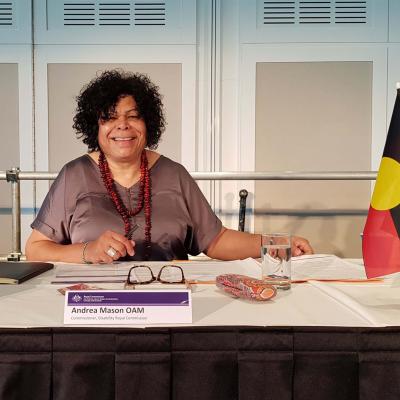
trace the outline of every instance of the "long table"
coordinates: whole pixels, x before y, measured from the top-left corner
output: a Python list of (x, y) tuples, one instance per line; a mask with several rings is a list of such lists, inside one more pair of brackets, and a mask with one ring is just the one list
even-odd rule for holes
[[(199, 285), (193, 292), (193, 322), (190, 326), (128, 327), (67, 327), (63, 325), (63, 296), (56, 291), (59, 286), (50, 284), (54, 272), (50, 271), (19, 286), (0, 286), (0, 399), (189, 399), (363, 399), (400, 399), (400, 292), (394, 281), (369, 284), (328, 284), (314, 283), (293, 285), (289, 292), (280, 292), (272, 302), (256, 303), (229, 297), (212, 285)], [(119, 288), (115, 283), (106, 288)]]

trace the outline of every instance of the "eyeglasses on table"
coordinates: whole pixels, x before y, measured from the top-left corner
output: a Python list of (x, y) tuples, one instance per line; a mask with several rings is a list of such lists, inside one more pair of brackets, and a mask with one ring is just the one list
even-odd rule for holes
[(145, 265), (135, 265), (129, 270), (125, 287), (131, 287), (137, 285), (149, 284), (153, 282), (157, 281), (164, 284), (185, 284), (186, 280), (182, 269), (180, 266), (172, 265), (164, 265), (160, 270), (157, 276), (155, 276), (152, 270), (149, 266)]

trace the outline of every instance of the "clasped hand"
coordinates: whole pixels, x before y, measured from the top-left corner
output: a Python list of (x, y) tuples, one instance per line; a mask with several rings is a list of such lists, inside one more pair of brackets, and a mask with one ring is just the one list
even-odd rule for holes
[(111, 263), (116, 260), (127, 255), (133, 256), (135, 253), (134, 249), (135, 245), (135, 242), (128, 239), (124, 236), (116, 232), (109, 230), (107, 230), (94, 241), (88, 243), (85, 253), (85, 259), (90, 262), (95, 263)]

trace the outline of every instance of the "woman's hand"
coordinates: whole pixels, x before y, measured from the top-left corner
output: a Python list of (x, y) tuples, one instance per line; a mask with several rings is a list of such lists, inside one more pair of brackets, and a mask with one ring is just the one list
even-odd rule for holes
[(313, 254), (314, 252), (309, 242), (305, 239), (301, 237), (293, 236), (292, 237), (292, 256), (298, 256), (306, 254)]
[(85, 260), (94, 263), (111, 263), (116, 260), (129, 254), (131, 256), (135, 255), (134, 248), (135, 243), (124, 236), (111, 230), (107, 230), (97, 239), (95, 241), (89, 242), (85, 250)]

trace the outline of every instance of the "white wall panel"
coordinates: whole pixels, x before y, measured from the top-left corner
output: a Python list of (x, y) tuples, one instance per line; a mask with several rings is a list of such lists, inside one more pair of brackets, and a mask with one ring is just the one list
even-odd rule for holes
[[(212, 159), (213, 152), (209, 150), (213, 147), (213, 126), (211, 110), (212, 106), (212, 89), (211, 85), (213, 73), (212, 55), (213, 37), (212, 33), (215, 21), (213, 19), (212, 0), (203, 0), (197, 2), (197, 8), (196, 12), (197, 18), (201, 23), (197, 24), (197, 58), (196, 62), (197, 66), (196, 79), (197, 94), (196, 103), (196, 145), (197, 149), (196, 166), (196, 170), (201, 171), (212, 171)], [(197, 183), (207, 198), (212, 202), (213, 198), (214, 182), (208, 181), (198, 181)]]
[[(373, 65), (373, 74), (372, 91), (373, 95), (372, 116), (371, 161), (371, 165), (373, 170), (378, 168), (386, 136), (386, 81), (387, 53), (386, 46), (358, 46), (344, 45), (340, 46), (334, 45), (305, 45), (301, 46), (297, 44), (277, 45), (244, 45), (241, 52), (240, 81), (240, 131), (238, 139), (240, 143), (240, 151), (238, 159), (238, 165), (241, 170), (255, 171), (255, 105), (256, 83), (256, 62), (309, 62), (316, 61), (371, 61)], [(251, 181), (247, 181), (246, 186), (247, 191), (254, 192), (254, 186)], [(253, 208), (254, 204), (250, 201), (248, 205)]]
[[(6, 63), (0, 62), (0, 98), (0, 120), (2, 121), (0, 132), (1, 141), (0, 154), (0, 171), (8, 170), (12, 167), (19, 166), (19, 125), (18, 121), (19, 117), (18, 102), (18, 63)], [(12, 203), (11, 198), (11, 184), (2, 180), (0, 183), (0, 192), (3, 196), (0, 196), (0, 224), (2, 228), (0, 231), (0, 253), (9, 252), (12, 243), (10, 234), (12, 225), (10, 208)]]
[(242, 43), (294, 42), (379, 42), (386, 41), (388, 37), (388, 0), (374, 0), (348, 1), (322, 0), (311, 1), (295, 0), (240, 0), (240, 37)]
[[(256, 171), (370, 171), (371, 165), (372, 77), (372, 61), (347, 61), (303, 62), (279, 62), (257, 63), (256, 110)], [(370, 198), (370, 183), (366, 181), (303, 181), (267, 182), (255, 181), (255, 231), (289, 231), (309, 238), (318, 253), (329, 253), (356, 258), (361, 256), (361, 245), (360, 236), (365, 220), (363, 213), (368, 209)]]
[[(387, 130), (389, 126), (393, 110), (397, 92), (396, 87), (397, 83), (400, 83), (400, 44), (390, 44), (388, 51), (388, 81), (387, 118)], [(399, 9), (399, 16), (400, 14), (400, 7)]]
[[(16, 83), (18, 88), (18, 126), (14, 129), (18, 131), (18, 138), (16, 138), (19, 144), (19, 156), (12, 165), (7, 166), (6, 168), (17, 167), (24, 171), (30, 171), (34, 170), (34, 162), (33, 149), (34, 145), (33, 132), (33, 121), (32, 117), (33, 103), (32, 76), (32, 49), (30, 45), (0, 45), (0, 63), (5, 63), (16, 64), (18, 68), (18, 82)], [(21, 219), (22, 225), (22, 241), (26, 239), (27, 235), (30, 230), (29, 225), (32, 220), (34, 203), (34, 193), (33, 188), (35, 184), (31, 181), (23, 181), (21, 184), (21, 204), (23, 212)], [(6, 193), (2, 193), (2, 196), (10, 196), (11, 191)], [(7, 135), (7, 132), (1, 132), (1, 135)]]
[(398, 0), (389, 0), (389, 41), (392, 42), (400, 42), (400, 1)]
[[(221, 171), (240, 171), (238, 159), (240, 142), (239, 141), (239, 122), (240, 124), (239, 105), (242, 100), (239, 96), (239, 68), (240, 38), (239, 33), (240, 9), (238, 1), (226, 0), (221, 0), (221, 7), (220, 33), (221, 39), (221, 62), (220, 113), (218, 117), (220, 148), (218, 156), (218, 165)], [(236, 181), (222, 181), (216, 186), (218, 198), (216, 206), (221, 212), (221, 219), (226, 226), (237, 229), (238, 225), (239, 193), (240, 189), (245, 186), (246, 182)]]
[(124, 0), (34, 0), (35, 32), (35, 43), (40, 44), (112, 44), (192, 44), (196, 42), (196, 0), (170, 0), (160, 1), (142, 0), (138, 1)]
[(31, 9), (31, 0), (0, 0), (0, 44), (27, 44), (32, 42), (32, 38), (31, 31), (32, 33), (31, 20), (32, 16)]

